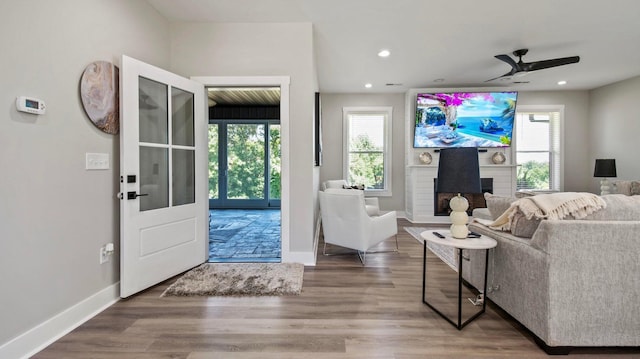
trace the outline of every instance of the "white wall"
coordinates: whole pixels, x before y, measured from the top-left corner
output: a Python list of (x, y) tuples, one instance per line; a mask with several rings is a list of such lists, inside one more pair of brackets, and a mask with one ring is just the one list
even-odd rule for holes
[(337, 94), (321, 93), (322, 106), (323, 164), (320, 172), (320, 181), (323, 182), (327, 180), (344, 178), (343, 173), (343, 139), (342, 108), (352, 106), (393, 106), (392, 143), (392, 197), (379, 197), (380, 206), (382, 210), (389, 210), (404, 211), (405, 205), (404, 197), (405, 195), (404, 162), (405, 146), (405, 96), (401, 93), (377, 94)]
[(314, 252), (313, 243), (314, 215), (315, 203), (313, 143), (313, 108), (316, 79), (313, 56), (312, 27), (310, 23), (231, 23), (219, 24), (197, 23), (173, 23), (171, 27), (171, 70), (185, 76), (290, 76), (291, 81), (290, 92), (290, 202), (281, 204), (290, 206), (290, 251), (309, 253)]
[[(118, 190), (119, 160), (118, 137), (101, 132), (87, 119), (79, 98), (79, 79), (84, 69), (91, 61), (104, 60), (118, 64), (123, 53), (162, 67), (169, 65), (168, 23), (143, 0), (23, 0), (0, 2), (0, 46), (2, 50), (0, 72), (0, 145), (1, 180), (0, 191), (0, 283), (2, 294), (0, 309), (0, 353), (4, 344), (81, 301), (118, 282), (118, 260), (99, 265), (99, 247), (108, 242), (119, 243)], [(39, 97), (47, 103), (47, 113), (40, 117), (15, 111), (15, 98), (20, 95)], [(111, 170), (90, 172), (84, 169), (86, 152), (109, 153)]]
[(591, 192), (599, 192), (599, 179), (592, 177), (596, 158), (616, 158), (617, 179), (635, 180), (640, 179), (640, 162), (637, 157), (640, 152), (640, 117), (638, 109), (638, 104), (640, 100), (640, 76), (623, 81), (590, 91), (589, 112), (589, 140), (590, 146), (588, 154), (588, 174)]

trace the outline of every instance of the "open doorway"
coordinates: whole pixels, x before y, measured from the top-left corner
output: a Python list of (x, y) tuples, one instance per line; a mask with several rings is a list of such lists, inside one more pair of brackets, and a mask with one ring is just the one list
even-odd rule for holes
[(210, 210), (209, 231), (209, 262), (281, 262), (281, 158), (280, 87), (209, 87), (207, 91), (209, 102), (209, 206)]

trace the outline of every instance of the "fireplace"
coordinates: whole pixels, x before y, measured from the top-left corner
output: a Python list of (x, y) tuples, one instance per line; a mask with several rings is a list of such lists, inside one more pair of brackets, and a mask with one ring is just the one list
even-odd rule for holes
[[(482, 193), (478, 194), (461, 194), (469, 201), (469, 207), (467, 212), (470, 216), (474, 208), (486, 208), (486, 203), (484, 197), (485, 192), (493, 193), (493, 178), (481, 178), (481, 185)], [(448, 216), (451, 211), (449, 207), (449, 202), (452, 197), (457, 196), (457, 193), (439, 193), (436, 191), (437, 187), (437, 178), (434, 178), (434, 216)]]

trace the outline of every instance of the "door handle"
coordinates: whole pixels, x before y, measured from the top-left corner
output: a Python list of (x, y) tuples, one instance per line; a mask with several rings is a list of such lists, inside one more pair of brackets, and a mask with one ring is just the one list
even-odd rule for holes
[(138, 198), (136, 197), (144, 196), (148, 196), (148, 194), (139, 194), (134, 191), (130, 191), (128, 192), (127, 193), (127, 199), (130, 200)]

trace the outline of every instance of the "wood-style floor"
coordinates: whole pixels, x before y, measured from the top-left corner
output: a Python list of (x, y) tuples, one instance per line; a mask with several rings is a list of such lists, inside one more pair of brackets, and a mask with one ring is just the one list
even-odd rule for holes
[[(534, 342), (530, 334), (492, 305), (488, 305), (486, 313), (459, 331), (422, 303), (422, 245), (401, 228), (413, 225), (402, 218), (398, 222), (399, 253), (369, 254), (364, 268), (355, 255), (323, 257), (320, 247), (317, 266), (305, 268), (302, 295), (287, 297), (159, 297), (164, 289), (176, 279), (171, 279), (127, 300), (120, 301), (37, 354), (34, 358), (72, 359), (77, 358), (155, 358), (191, 359), (214, 358), (396, 358), (401, 359), (424, 358), (479, 358), (515, 357), (536, 358), (547, 356)], [(428, 279), (450, 288), (454, 272), (436, 258), (428, 257)], [(571, 357), (640, 357), (639, 353), (621, 349), (580, 349), (571, 353)], [(392, 238), (383, 244), (390, 249), (394, 244)]]

